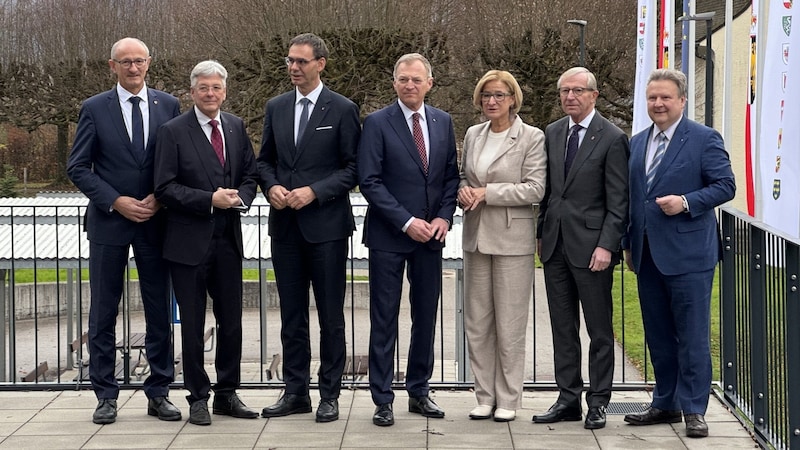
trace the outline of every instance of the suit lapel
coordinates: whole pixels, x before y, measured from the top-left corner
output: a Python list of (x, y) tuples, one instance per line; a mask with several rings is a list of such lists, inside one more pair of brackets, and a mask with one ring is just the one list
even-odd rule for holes
[[(402, 110), (396, 102), (395, 105), (389, 116), (389, 124), (394, 129), (400, 140), (403, 144), (409, 155), (418, 167), (421, 172), (424, 172), (420, 158), (415, 144)], [(433, 142), (434, 137), (430, 127), (429, 128), (429, 139)], [(429, 159), (429, 172), (430, 170), (430, 158)], [(425, 119), (431, 120), (430, 116)], [(430, 147), (433, 148), (432, 144)]]
[(133, 158), (141, 165), (143, 158), (139, 151), (135, 151), (132, 146), (131, 140), (127, 130), (121, 109), (119, 97), (116, 91), (116, 87), (110, 91), (107, 100), (108, 113), (115, 128), (120, 137), (120, 141), (125, 143), (125, 147)]
[[(580, 168), (590, 156), (596, 147), (602, 136), (603, 128), (603, 124), (602, 117), (599, 112), (595, 112), (595, 115), (589, 125), (585, 133), (576, 155), (569, 173), (566, 179), (566, 184), (571, 183), (576, 178)], [(563, 142), (566, 142), (567, 129)]]
[(329, 104), (331, 100), (331, 97), (327, 88), (323, 87), (307, 123), (303, 136), (299, 137), (294, 157), (295, 162), (305, 149), (313, 132), (319, 126), (329, 109)]
[(161, 116), (162, 110), (159, 103), (159, 99), (156, 92), (152, 89), (147, 88), (148, 94), (149, 128), (147, 144), (145, 150), (147, 156), (150, 157), (153, 153), (156, 140), (156, 136), (158, 129), (158, 124), (164, 122), (159, 120)]
[(199, 123), (196, 113), (193, 108), (187, 113), (191, 115), (189, 118), (189, 136), (197, 153), (198, 159), (203, 166), (211, 186), (219, 186), (219, 182), (223, 175), (223, 169), (210, 142)]

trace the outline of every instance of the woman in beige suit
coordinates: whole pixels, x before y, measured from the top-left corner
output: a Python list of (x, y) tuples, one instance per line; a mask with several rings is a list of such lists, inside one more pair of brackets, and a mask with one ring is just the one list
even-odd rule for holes
[(471, 419), (493, 419), (502, 422), (515, 420), (516, 408), (520, 407), (524, 372), (526, 327), (533, 282), (535, 238), (534, 204), (541, 200), (545, 192), (546, 162), (543, 131), (525, 124), (517, 114), (522, 102), (522, 92), (514, 77), (506, 71), (491, 70), (482, 77), (474, 90), (473, 103), (488, 121), (469, 127), (464, 140), (458, 201), (464, 210), (463, 237), (465, 276), (465, 317), (470, 359), (475, 381), (475, 392), (478, 405), (468, 414)]

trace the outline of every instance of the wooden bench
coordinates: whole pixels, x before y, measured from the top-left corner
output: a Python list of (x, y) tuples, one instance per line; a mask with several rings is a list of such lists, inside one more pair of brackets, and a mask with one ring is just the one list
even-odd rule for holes
[[(213, 350), (215, 341), (215, 333), (216, 327), (209, 327), (205, 332), (203, 337), (204, 347), (203, 352), (210, 352)], [(183, 367), (183, 361), (182, 352), (176, 356), (174, 360), (175, 367), (174, 371), (176, 378), (178, 374), (182, 373)]]
[[(88, 339), (88, 333), (84, 332), (80, 337), (73, 340), (68, 349), (73, 353), (74, 361), (74, 366), (79, 372), (74, 381), (89, 381), (89, 362)], [(117, 380), (125, 380), (125, 354), (122, 358), (116, 361), (114, 373)], [(129, 366), (128, 368), (130, 376), (134, 376), (141, 380), (142, 373), (138, 371), (142, 360), (133, 361), (128, 354)], [(120, 342), (117, 342), (117, 348), (120, 348)], [(143, 349), (144, 337), (141, 340)], [(143, 336), (145, 333), (135, 333)]]
[(38, 381), (41, 376), (41, 381), (47, 382), (47, 373), (49, 369), (47, 361), (42, 361), (44, 362), (39, 363), (37, 367), (32, 371), (25, 375), (19, 379), (23, 382), (33, 382)]
[(148, 374), (150, 370), (146, 354), (146, 333), (137, 332), (129, 334), (128, 345), (122, 339), (116, 342), (115, 347), (121, 352), (123, 356), (129, 351), (138, 351), (138, 356), (136, 364), (136, 367), (142, 369), (135, 373), (137, 380), (141, 380), (143, 376)]
[(356, 355), (352, 356), (347, 356), (346, 359), (343, 375), (362, 376), (366, 375), (368, 371), (368, 355)]

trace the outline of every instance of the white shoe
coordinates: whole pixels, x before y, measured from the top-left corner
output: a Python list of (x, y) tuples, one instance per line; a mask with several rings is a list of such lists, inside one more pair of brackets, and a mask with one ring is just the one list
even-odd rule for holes
[(494, 413), (494, 421), (499, 422), (507, 422), (515, 420), (516, 410), (510, 410), (501, 408), (497, 408)]
[(475, 420), (484, 419), (488, 419), (492, 417), (492, 413), (494, 409), (494, 407), (490, 405), (479, 405), (472, 410), (469, 414), (470, 419), (477, 419)]

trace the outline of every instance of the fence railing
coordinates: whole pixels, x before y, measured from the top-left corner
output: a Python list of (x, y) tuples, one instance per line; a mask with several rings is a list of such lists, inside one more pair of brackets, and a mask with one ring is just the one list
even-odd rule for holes
[(723, 247), (723, 256), (721, 274), (721, 386), (725, 400), (735, 407), (761, 441), (779, 449), (800, 448), (800, 294), (797, 289), (800, 285), (800, 241), (789, 236), (733, 208), (721, 208), (720, 213)]
[[(0, 312), (0, 390), (41, 386), (50, 389), (89, 388), (85, 365), (88, 359), (85, 335), (89, 308), (88, 263), (89, 247), (83, 227), (83, 218), (88, 201), (82, 196), (0, 199)], [(280, 319), (276, 289), (269, 277), (271, 258), (267, 224), (269, 206), (260, 194), (253, 207), (242, 219), (244, 250), (244, 313), (243, 385), (255, 387), (282, 386), (280, 367)], [(435, 369), (431, 384), (468, 387), (472, 384), (463, 324), (463, 280), (460, 217), (456, 217), (445, 246), (442, 279), (443, 292), (438, 321)], [(348, 363), (343, 383), (353, 386), (366, 386), (369, 323), (367, 278), (368, 251), (361, 243), (366, 203), (359, 194), (351, 197), (358, 227), (350, 241), (348, 289), (345, 308)], [(124, 387), (139, 387), (146, 376), (146, 356), (141, 347), (144, 322), (134, 260), (131, 256), (117, 327), (120, 384)], [(526, 338), (528, 352), (525, 387), (553, 387), (551, 338), (543, 282), (535, 283)], [(622, 339), (615, 376), (615, 388), (644, 387), (648, 381), (622, 356), (626, 343)], [(400, 334), (395, 357), (398, 382), (402, 380), (408, 346), (409, 316), (405, 300), (400, 316)], [(180, 355), (180, 324), (176, 316), (173, 321), (174, 355)], [(316, 319), (311, 311), (312, 357), (318, 358)], [(615, 289), (623, 290), (622, 284), (635, 282), (633, 276), (624, 277), (621, 267)], [(206, 326), (213, 328), (213, 316), (209, 313)], [(182, 386), (182, 377), (177, 373), (176, 386)], [(207, 362), (213, 361), (213, 352), (209, 352)]]

